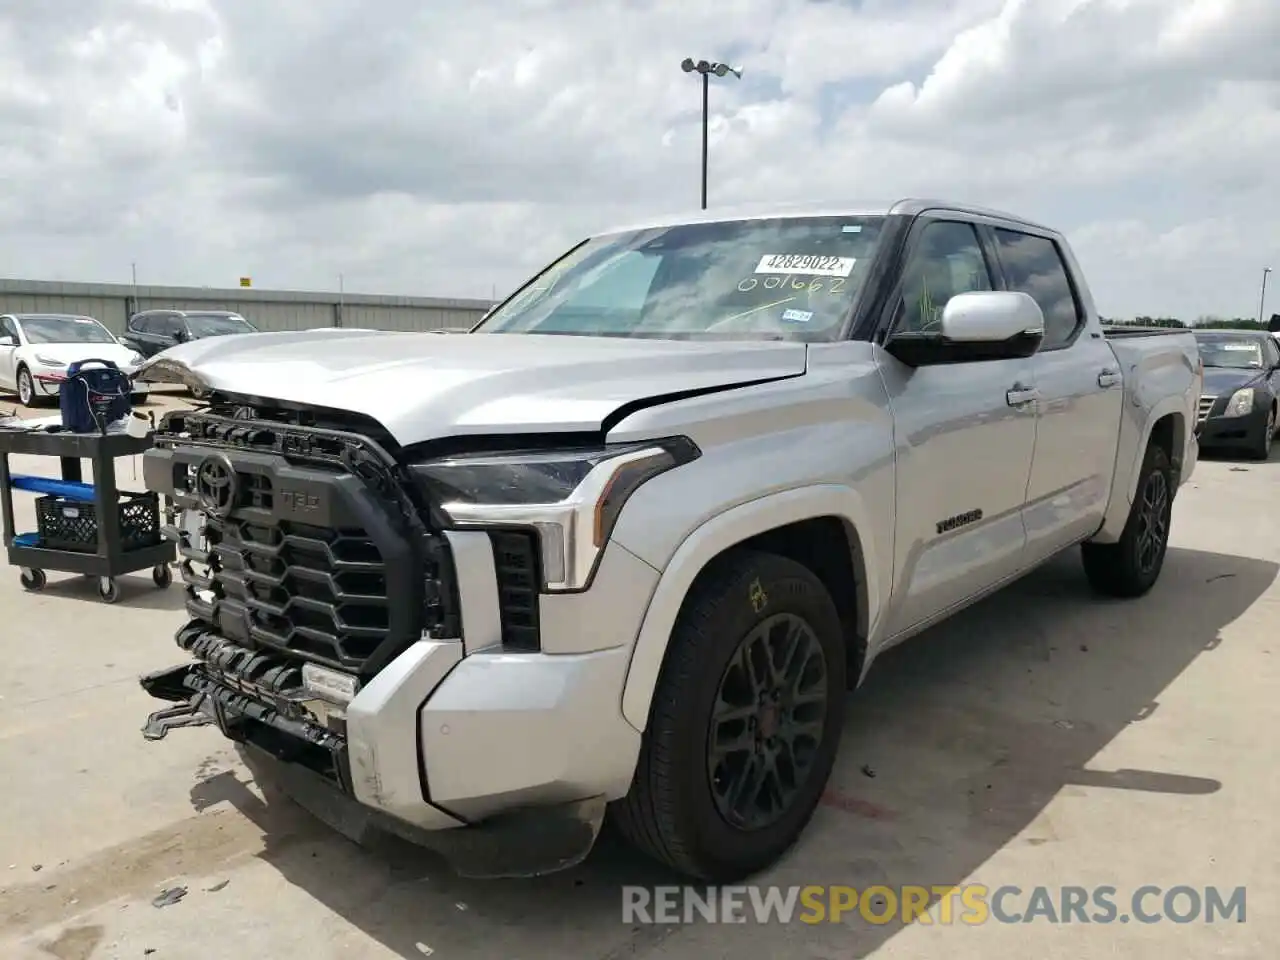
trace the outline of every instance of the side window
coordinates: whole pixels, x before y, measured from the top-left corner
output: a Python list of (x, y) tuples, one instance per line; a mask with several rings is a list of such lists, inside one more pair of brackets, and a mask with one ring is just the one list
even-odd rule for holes
[(165, 336), (176, 337), (181, 329), (182, 323), (181, 318), (176, 315), (166, 315), (159, 318), (159, 327), (158, 332)]
[(13, 320), (8, 317), (0, 317), (0, 336), (9, 336), (14, 338), (15, 342), (18, 340), (17, 330)]
[(1264, 363), (1267, 367), (1272, 368), (1280, 364), (1280, 347), (1278, 347), (1273, 338), (1268, 338), (1263, 344)]
[(991, 277), (976, 230), (972, 224), (955, 221), (935, 221), (925, 226), (903, 274), (902, 300), (894, 326), (895, 331), (916, 332), (935, 330), (940, 326), (942, 311), (948, 301), (956, 294), (992, 290)]
[(1035, 299), (1040, 306), (1045, 319), (1045, 335), (1041, 349), (1046, 350), (1062, 346), (1072, 339), (1084, 318), (1074, 293), (1058, 247), (1052, 240), (1005, 229), (995, 229), (999, 254), (1009, 289), (1026, 293)]
[(129, 331), (137, 333), (147, 333), (147, 319), (146, 315), (136, 314), (129, 319), (127, 326)]

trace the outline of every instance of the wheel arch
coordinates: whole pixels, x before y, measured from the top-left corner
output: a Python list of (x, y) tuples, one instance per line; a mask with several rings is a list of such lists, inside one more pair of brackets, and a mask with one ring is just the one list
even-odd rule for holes
[(632, 653), (622, 695), (622, 714), (640, 732), (647, 727), (653, 694), (666, 661), (670, 635), (685, 601), (700, 580), (723, 558), (738, 550), (755, 549), (786, 556), (810, 568), (825, 584), (842, 618), (850, 662), (849, 679), (857, 683), (865, 660), (867, 638), (879, 612), (879, 587), (865, 532), (870, 529), (863, 500), (853, 488), (831, 484), (788, 490), (734, 507), (705, 521), (684, 539), (665, 568), (647, 608)]
[(1181, 396), (1168, 398), (1153, 408), (1143, 424), (1131, 451), (1124, 428), (1121, 433), (1121, 448), (1117, 455), (1111, 493), (1103, 524), (1091, 540), (1100, 543), (1117, 543), (1127, 521), (1137, 490), (1146, 450), (1153, 441), (1164, 449), (1174, 469), (1175, 488), (1181, 485), (1183, 473), (1187, 466), (1188, 426)]

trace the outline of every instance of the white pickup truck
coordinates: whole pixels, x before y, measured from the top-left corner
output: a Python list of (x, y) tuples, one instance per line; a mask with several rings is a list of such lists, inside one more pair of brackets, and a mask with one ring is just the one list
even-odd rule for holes
[(178, 345), (142, 372), (207, 390), (207, 405), (167, 416), (145, 461), (145, 482), (199, 518), (180, 538), (190, 620), (176, 635), (184, 661), (141, 682), (168, 706), (143, 728), (155, 740), (174, 725), (214, 721), (256, 772), (350, 835), (383, 828), (440, 849), (464, 875), (531, 875), (571, 866), (587, 855), (608, 812), (638, 847), (689, 876), (724, 882), (770, 865), (802, 834), (833, 768), (846, 698), (881, 653), (1070, 548), (1081, 548), (1085, 576), (1103, 594), (1137, 598), (1154, 585), (1166, 554), (1173, 498), (1196, 464), (1195, 422), (1203, 370), (1190, 332), (1105, 336), (1086, 282), (1061, 234), (1007, 214), (939, 202), (903, 201), (889, 207), (705, 215), (613, 230), (577, 245), (504, 301), (470, 334), (271, 333)]

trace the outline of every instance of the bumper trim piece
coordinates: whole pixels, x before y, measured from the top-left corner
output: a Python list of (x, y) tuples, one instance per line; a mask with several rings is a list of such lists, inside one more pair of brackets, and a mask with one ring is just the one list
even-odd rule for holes
[(214, 718), (202, 709), (204, 697), (199, 696), (186, 703), (151, 713), (142, 729), (143, 737), (149, 740), (159, 740), (164, 738), (170, 729), (181, 727), (205, 726), (215, 723)]

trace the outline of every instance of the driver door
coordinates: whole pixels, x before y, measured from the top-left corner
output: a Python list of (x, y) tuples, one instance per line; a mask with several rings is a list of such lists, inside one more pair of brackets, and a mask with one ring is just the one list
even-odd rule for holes
[(13, 318), (8, 316), (2, 316), (0, 320), (0, 341), (5, 337), (12, 337), (12, 345), (0, 344), (0, 386), (10, 389), (16, 389), (16, 355), (20, 340), (16, 324)]
[[(908, 366), (883, 349), (877, 352), (894, 420), (896, 467), (896, 505), (893, 602), (887, 618), (887, 639), (916, 630), (1020, 572), (1027, 539), (1023, 516), (1036, 436), (1036, 410), (1032, 358), (997, 359)], [(954, 294), (994, 290), (993, 258), (972, 222), (962, 219), (920, 218), (913, 227), (891, 331), (927, 331), (938, 326), (943, 308)]]

